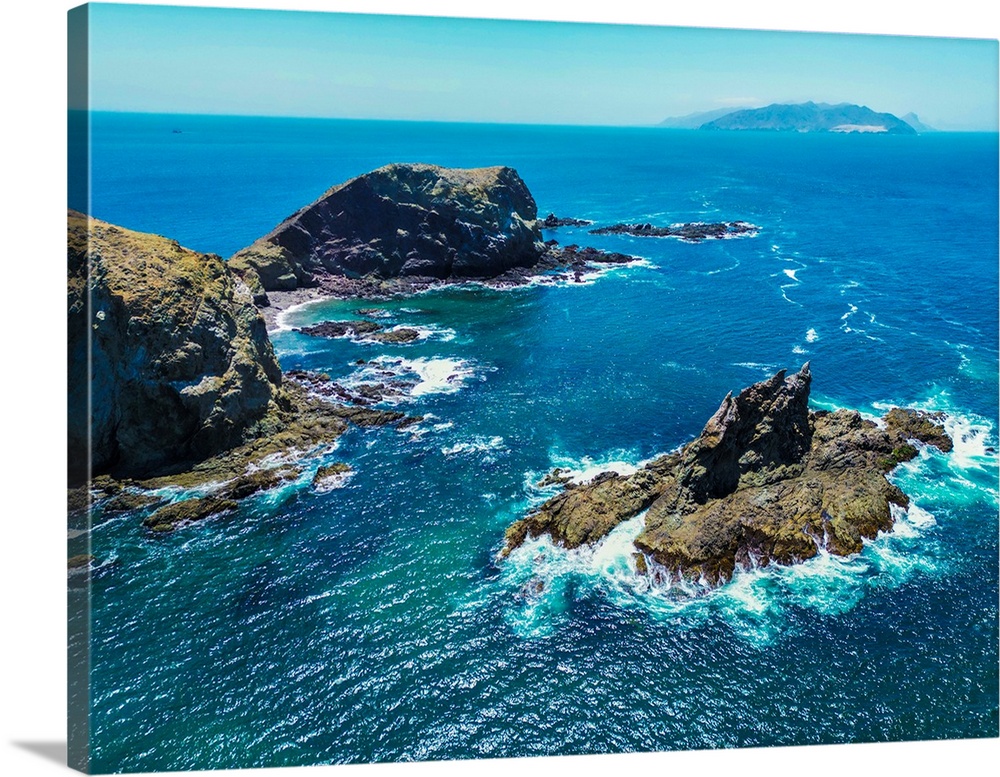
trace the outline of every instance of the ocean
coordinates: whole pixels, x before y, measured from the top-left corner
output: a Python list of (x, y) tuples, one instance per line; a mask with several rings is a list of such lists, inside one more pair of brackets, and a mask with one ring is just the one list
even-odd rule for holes
[[(151, 536), (135, 516), (96, 516), (89, 537), (98, 565), (92, 588), (92, 770), (146, 771), (997, 736), (998, 667), (998, 141), (997, 134), (839, 135), (116, 114), (96, 113), (93, 128), (91, 200), (70, 205), (115, 224), (168, 236), (193, 249), (229, 256), (337, 183), (391, 162), (425, 162), (454, 167), (513, 166), (534, 194), (540, 212), (607, 223), (747, 220), (760, 227), (757, 236), (689, 243), (673, 239), (588, 234), (587, 227), (560, 227), (544, 237), (633, 254), (642, 260), (571, 281), (494, 291), (471, 283), (387, 301), (324, 301), (286, 310), (271, 334), (282, 368), (319, 370), (350, 383), (389, 373), (406, 386), (395, 407), (425, 419), (408, 429), (352, 429), (329, 448), (306, 458), (303, 479), (242, 502), (238, 512), (163, 536)], [(895, 404), (943, 412), (956, 449), (948, 455), (927, 448), (891, 476), (913, 500), (893, 529), (850, 558), (822, 555), (801, 565), (749, 570), (706, 596), (654, 589), (632, 572), (629, 550), (642, 518), (621, 525), (596, 548), (568, 551), (536, 539), (500, 560), (505, 527), (555, 492), (537, 482), (555, 466), (583, 479), (609, 467), (625, 473), (695, 437), (727, 393), (810, 360), (815, 408), (849, 407), (874, 416)], [(305, 323), (356, 317), (358, 308), (379, 308), (385, 324), (418, 328), (421, 338), (408, 346), (316, 338), (292, 331)], [(318, 466), (334, 461), (350, 463), (352, 474), (325, 492), (309, 486)]]

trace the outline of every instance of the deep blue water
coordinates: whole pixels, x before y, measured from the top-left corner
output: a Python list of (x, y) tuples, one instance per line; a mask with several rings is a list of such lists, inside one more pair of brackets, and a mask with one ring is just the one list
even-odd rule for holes
[[(336, 183), (392, 161), (515, 166), (545, 212), (608, 223), (746, 220), (761, 226), (758, 237), (695, 244), (560, 230), (546, 237), (635, 253), (646, 261), (579, 283), (494, 291), (468, 285), (379, 304), (392, 324), (418, 325), (427, 337), (407, 347), (321, 340), (289, 331), (292, 325), (351, 315), (366, 303), (325, 302), (290, 311), (272, 336), (283, 367), (316, 369), (362, 381), (356, 359), (373, 360), (416, 384), (403, 409), (428, 416), (415, 430), (351, 430), (334, 450), (308, 456), (302, 483), (246, 501), (237, 514), (160, 537), (146, 535), (136, 516), (97, 521), (90, 538), (102, 567), (93, 585), (92, 768), (121, 771), (987, 736), (997, 735), (998, 286), (997, 135), (851, 136), (95, 114), (93, 121), (92, 215), (130, 228), (165, 234), (194, 249), (229, 256)], [(504, 527), (548, 494), (532, 485), (553, 466), (626, 469), (695, 436), (728, 391), (812, 361), (814, 404), (876, 412), (894, 403), (945, 411), (957, 444), (950, 456), (928, 450), (894, 474), (915, 505), (860, 555), (746, 573), (710, 595), (687, 598), (651, 589), (631, 572), (628, 549), (638, 524), (624, 525), (594, 552), (567, 553), (540, 540), (499, 561)], [(355, 472), (342, 487), (319, 494), (310, 488), (311, 471), (332, 459), (348, 462)], [(543, 595), (524, 595), (524, 585), (535, 576), (546, 582)]]

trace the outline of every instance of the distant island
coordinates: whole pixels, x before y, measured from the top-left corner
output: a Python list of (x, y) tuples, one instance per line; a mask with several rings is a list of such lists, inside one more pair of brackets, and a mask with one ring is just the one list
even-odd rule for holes
[(811, 102), (797, 104), (775, 104), (753, 109), (722, 109), (663, 120), (658, 126), (673, 128), (695, 128), (703, 130), (758, 130), (779, 131), (896, 134), (912, 135), (933, 130), (910, 112), (902, 119), (890, 113), (877, 112), (865, 106), (843, 103), (835, 105)]

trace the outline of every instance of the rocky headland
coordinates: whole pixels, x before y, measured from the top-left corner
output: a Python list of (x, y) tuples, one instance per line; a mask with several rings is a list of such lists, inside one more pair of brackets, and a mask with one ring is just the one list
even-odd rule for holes
[[(284, 381), (262, 318), (244, 281), (218, 256), (191, 251), (164, 237), (129, 230), (71, 211), (68, 215), (69, 509), (83, 512), (95, 501), (107, 512), (144, 511), (148, 528), (161, 531), (232, 509), (240, 500), (302, 474), (282, 461), (294, 452), (307, 452), (329, 444), (353, 423), (359, 426), (400, 424), (406, 414), (328, 401), (297, 381)], [(159, 490), (166, 486), (199, 489), (205, 495), (163, 505), (167, 498)]]
[(537, 224), (537, 206), (522, 178), (510, 167), (458, 169), (422, 164), (391, 164), (334, 187), (278, 225), (275, 229), (232, 257), (229, 264), (238, 272), (255, 271), (265, 291), (290, 289), (317, 284), (317, 276), (327, 275), (386, 279), (399, 277), (448, 278), (493, 278), (515, 267), (531, 267), (545, 251)]
[[(282, 222), (269, 233), (232, 256), (228, 264), (250, 290), (258, 306), (280, 308), (323, 297), (376, 299), (415, 293), (446, 284), (474, 281), (501, 288), (523, 285), (544, 274), (564, 272), (568, 278), (577, 278), (597, 266), (634, 261), (635, 256), (542, 241), (540, 229), (592, 223), (550, 215), (538, 220), (536, 203), (518, 172), (508, 167), (461, 169), (422, 164), (391, 164), (336, 186)], [(270, 325), (277, 311), (264, 311)]]
[(70, 438), (84, 444), (89, 433), (93, 471), (135, 476), (185, 462), (199, 461), (252, 438), (264, 418), (278, 409), (281, 396), (281, 372), (262, 321), (243, 282), (228, 271), (221, 257), (191, 251), (164, 237), (139, 233), (70, 211), (68, 219), (68, 241), (70, 362), (90, 379), (70, 385), (70, 393), (91, 391), (91, 417), (70, 418)]
[(676, 452), (659, 457), (628, 477), (609, 471), (580, 486), (565, 482), (565, 490), (508, 528), (502, 553), (506, 556), (530, 537), (545, 535), (569, 549), (599, 541), (618, 525), (645, 511), (644, 526), (634, 541), (637, 572), (669, 580), (687, 580), (714, 586), (730, 580), (736, 569), (773, 563), (788, 565), (814, 557), (822, 549), (841, 556), (861, 551), (863, 542), (893, 527), (892, 506), (908, 507), (908, 497), (885, 477), (896, 465), (919, 455), (914, 442), (951, 450), (951, 441), (936, 415), (894, 407), (880, 425), (851, 410), (809, 411), (808, 403), (812, 377), (807, 363), (798, 373), (786, 377), (784, 370), (725, 399), (697, 438)]

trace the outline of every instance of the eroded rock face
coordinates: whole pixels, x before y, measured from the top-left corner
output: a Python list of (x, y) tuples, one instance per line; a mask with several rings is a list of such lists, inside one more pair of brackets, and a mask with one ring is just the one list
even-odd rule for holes
[(254, 272), (266, 290), (287, 290), (314, 283), (317, 275), (448, 278), (493, 278), (513, 268), (534, 266), (544, 251), (538, 226), (536, 203), (519, 175), (510, 167), (455, 169), (419, 164), (391, 164), (335, 187), (281, 223), (273, 231), (231, 257), (230, 266), (239, 273)]
[[(172, 465), (202, 459), (243, 442), (274, 405), (280, 393), (281, 372), (249, 288), (228, 270), (220, 257), (193, 252), (168, 239), (125, 229), (70, 211), (68, 226), (70, 373), (84, 378), (70, 386), (70, 406), (84, 406), (73, 395), (86, 395), (88, 373), (92, 407), (90, 425), (93, 474), (146, 475)], [(86, 414), (71, 414), (69, 430), (71, 449), (85, 450), (88, 427)], [(87, 477), (85, 461), (70, 469), (79, 483)], [(87, 370), (87, 328), (91, 336), (91, 369)], [(89, 319), (86, 305), (89, 284)]]
[(598, 541), (620, 523), (646, 510), (644, 528), (634, 541), (638, 551), (677, 577), (703, 581), (713, 586), (730, 579), (736, 568), (773, 563), (792, 564), (815, 556), (821, 547), (841, 556), (859, 552), (863, 541), (892, 528), (892, 505), (908, 506), (907, 496), (884, 477), (886, 472), (919, 452), (908, 440), (917, 439), (950, 451), (950, 440), (936, 417), (917, 411), (893, 409), (884, 429), (851, 410), (809, 412), (808, 408), (811, 375), (808, 364), (788, 378), (783, 371), (726, 399), (698, 437), (676, 453), (660, 457), (628, 478), (606, 473), (587, 484), (568, 489), (507, 529), (507, 553), (529, 537), (547, 534), (568, 548)]

